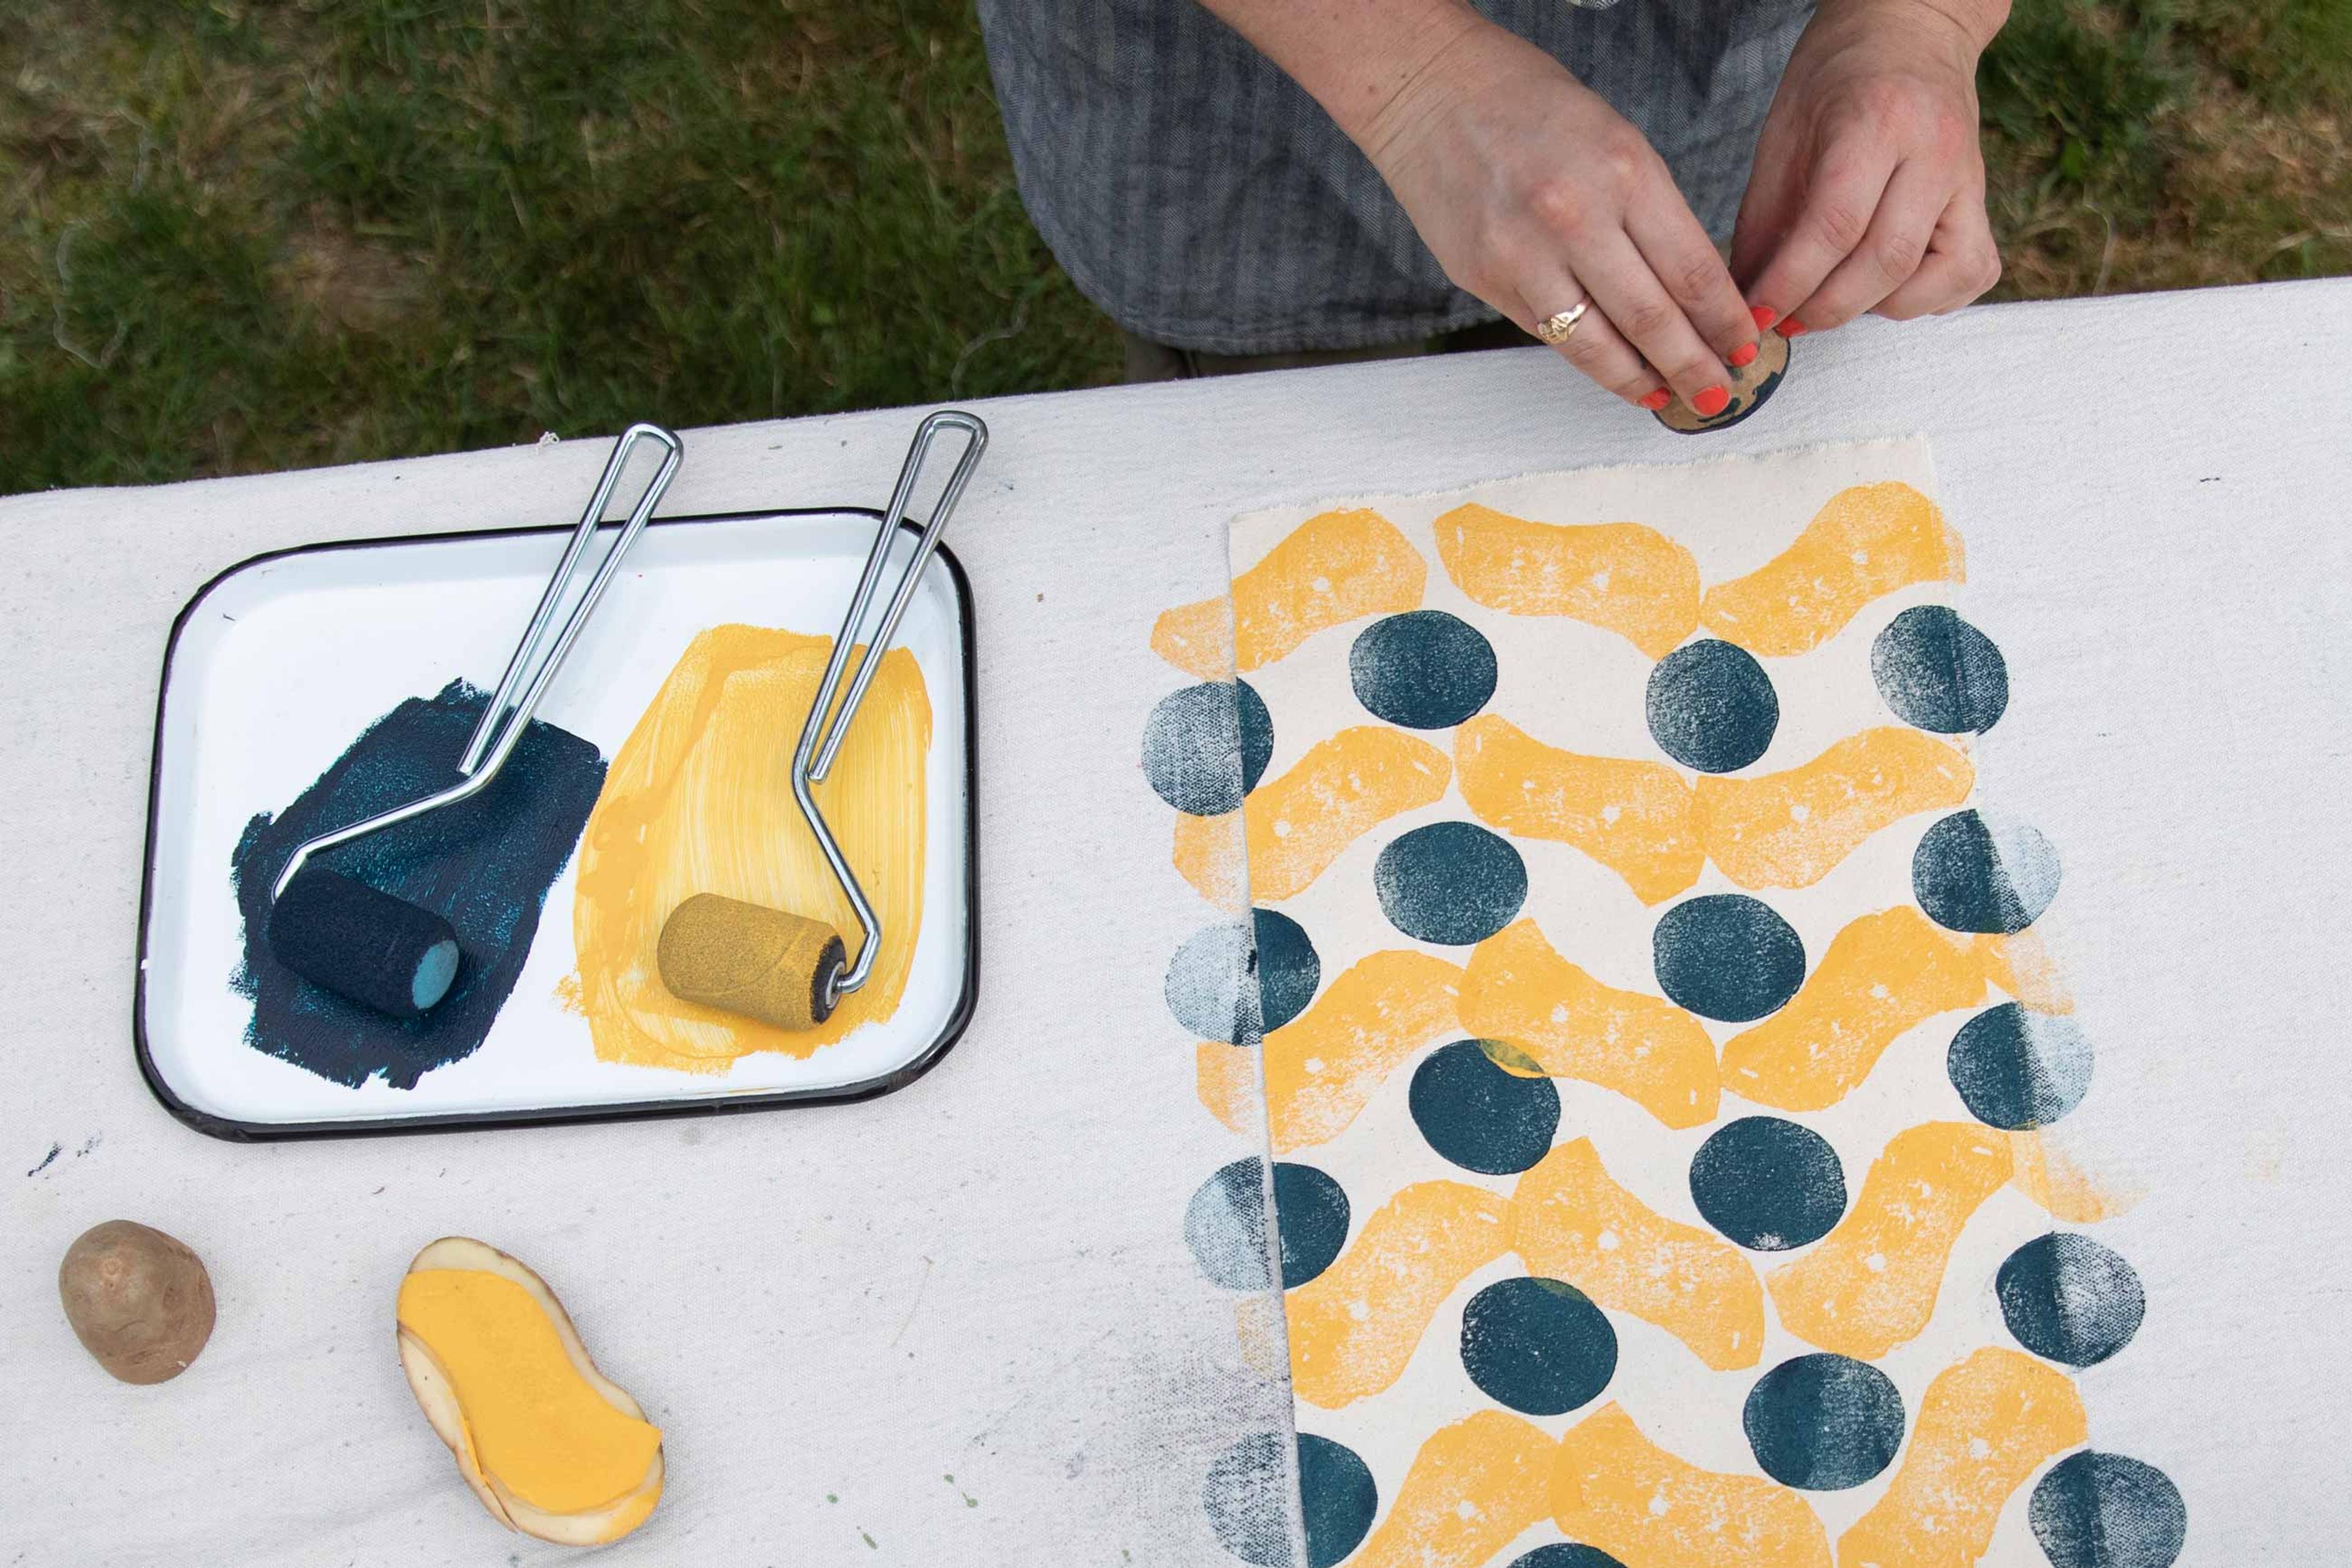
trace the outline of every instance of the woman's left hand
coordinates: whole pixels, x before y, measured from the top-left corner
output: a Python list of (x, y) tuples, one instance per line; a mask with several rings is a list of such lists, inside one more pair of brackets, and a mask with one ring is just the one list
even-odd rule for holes
[(1897, 320), (1957, 310), (1993, 286), (2001, 265), (1987, 216), (1975, 77), (1978, 56), (2006, 16), (2008, 0), (1823, 0), (1792, 55), (1761, 134), (1732, 247), (1732, 269), (1761, 321), (1777, 318), (1787, 334), (1834, 328), (1870, 310)]

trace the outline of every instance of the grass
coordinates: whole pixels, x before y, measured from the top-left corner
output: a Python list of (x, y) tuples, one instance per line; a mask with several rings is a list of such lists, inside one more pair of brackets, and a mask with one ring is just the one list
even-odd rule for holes
[[(1021, 213), (970, 10), (949, 0), (14, 0), (0, 21), (0, 490), (174, 479), (444, 450), (611, 429), (638, 416), (687, 425), (1099, 383), (1117, 375), (1118, 337), (1059, 272)], [(2037, 297), (2352, 271), (2352, 5), (2336, 0), (2023, 0), (1981, 74), (1995, 215), (2011, 264), (2003, 294)]]

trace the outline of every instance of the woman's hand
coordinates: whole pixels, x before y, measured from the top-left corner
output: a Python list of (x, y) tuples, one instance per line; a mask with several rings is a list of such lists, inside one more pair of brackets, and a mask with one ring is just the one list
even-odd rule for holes
[(1778, 319), (1787, 335), (1839, 326), (1867, 310), (1897, 320), (1957, 310), (1993, 286), (2001, 267), (1986, 214), (1975, 79), (1977, 58), (2006, 16), (2008, 0), (1824, 0), (1794, 51), (1764, 126), (1735, 233), (1731, 264), (1763, 321)]
[(1757, 324), (1726, 266), (1659, 157), (1638, 131), (1543, 51), (1481, 18), (1473, 20), (1388, 93), (1359, 126), (1340, 120), (1370, 158), (1450, 278), (1526, 330), (1589, 299), (1591, 307), (1559, 353), (1604, 387), (1631, 403), (1659, 409), (1673, 393), (1703, 415), (1719, 412), (1727, 398), (1727, 363), (1744, 364), (1756, 354)]

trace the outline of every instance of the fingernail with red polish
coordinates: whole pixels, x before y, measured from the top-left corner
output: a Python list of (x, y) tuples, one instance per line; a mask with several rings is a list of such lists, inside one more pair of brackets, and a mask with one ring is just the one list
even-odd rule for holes
[(1692, 399), (1692, 407), (1701, 417), (1713, 417), (1722, 413), (1727, 408), (1729, 399), (1727, 389), (1723, 384), (1716, 384), (1704, 389)]
[(1740, 345), (1727, 356), (1727, 363), (1734, 369), (1743, 368), (1754, 361), (1758, 355), (1759, 348), (1755, 342)]
[(1759, 305), (1751, 308), (1751, 316), (1755, 325), (1759, 330), (1769, 329), (1778, 319), (1778, 312), (1770, 307)]
[(1809, 330), (1801, 321), (1790, 319), (1781, 324), (1780, 334), (1788, 340), (1801, 335)]
[(1663, 410), (1672, 399), (1672, 394), (1668, 389), (1661, 387), (1643, 395), (1638, 401), (1641, 406), (1654, 413)]

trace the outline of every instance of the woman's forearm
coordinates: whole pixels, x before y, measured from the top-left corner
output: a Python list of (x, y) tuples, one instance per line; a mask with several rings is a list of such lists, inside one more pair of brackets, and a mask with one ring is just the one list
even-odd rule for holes
[(1318, 102), (1345, 133), (1362, 145), (1373, 137), (1385, 113), (1467, 33), (1491, 25), (1462, 0), (1202, 0), (1207, 8), (1248, 40)]

